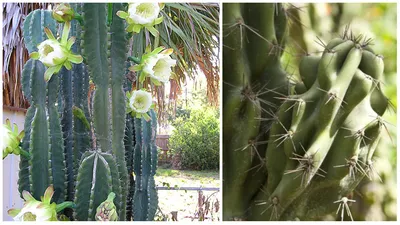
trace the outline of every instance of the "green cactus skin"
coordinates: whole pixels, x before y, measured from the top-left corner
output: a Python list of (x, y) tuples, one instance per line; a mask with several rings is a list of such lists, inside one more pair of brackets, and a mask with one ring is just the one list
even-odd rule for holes
[[(330, 213), (334, 213), (339, 205), (333, 203), (343, 197), (348, 197), (364, 176), (372, 177), (372, 158), (384, 128), (385, 124), (381, 117), (388, 107), (388, 100), (383, 94), (380, 86), (383, 76), (383, 61), (381, 56), (375, 54), (370, 47), (351, 35), (345, 35), (341, 38), (336, 38), (328, 43), (322, 56), (307, 55), (302, 58), (299, 67), (301, 83), (294, 88), (299, 92), (289, 95), (273, 88), (280, 87), (276, 83), (271, 86), (266, 78), (261, 79), (256, 75), (261, 73), (264, 65), (268, 65), (266, 71), (275, 77), (286, 76), (279, 68), (279, 54), (266, 60), (258, 60), (265, 52), (259, 43), (249, 37), (249, 44), (244, 44), (245, 48), (239, 51), (245, 31), (227, 31), (224, 52), (224, 79), (229, 85), (224, 84), (224, 190), (224, 220), (317, 220)], [(224, 4), (224, 24), (231, 24), (244, 14), (244, 23), (258, 31), (267, 40), (280, 36), (284, 40), (284, 32), (272, 32), (285, 26), (277, 25), (278, 15), (285, 17), (285, 13), (277, 13), (278, 4)], [(269, 129), (266, 133), (261, 122), (259, 131), (252, 133), (260, 118), (244, 108), (248, 101), (245, 97), (240, 98), (240, 93), (251, 93), (245, 85), (248, 80), (265, 84), (265, 92), (280, 93), (284, 100), (282, 104), (275, 102), (278, 107), (274, 109), (261, 105), (261, 121), (267, 120)], [(249, 143), (254, 140), (254, 135), (258, 141), (257, 148), (260, 154), (251, 158), (255, 161), (265, 155), (266, 171), (259, 168), (258, 172), (246, 173), (251, 167), (244, 153), (233, 150), (250, 148)], [(259, 104), (272, 101), (275, 96), (267, 93), (262, 100), (253, 97), (254, 109)], [(263, 135), (268, 135), (267, 144), (261, 140)], [(246, 18), (247, 13), (252, 18), (258, 18), (253, 22)], [(240, 124), (256, 124), (252, 127), (245, 127)], [(264, 181), (260, 183), (260, 174), (264, 175)], [(260, 24), (264, 24), (263, 29), (257, 29)], [(259, 19), (258, 14), (266, 19)], [(268, 114), (266, 109), (273, 109)], [(283, 41), (279, 46), (283, 48)], [(242, 176), (246, 177), (244, 183)], [(237, 51), (232, 50), (235, 46)]]
[[(103, 109), (101, 110), (93, 110), (93, 120), (97, 142), (96, 151), (107, 152), (112, 152), (115, 158), (117, 169), (111, 169), (111, 178), (120, 182), (120, 190), (112, 189), (116, 196), (116, 204), (118, 213), (120, 220), (125, 220), (126, 216), (126, 206), (128, 187), (128, 174), (125, 161), (125, 151), (123, 143), (125, 122), (125, 95), (122, 88), (125, 71), (126, 53), (126, 43), (123, 20), (115, 15), (118, 10), (122, 9), (122, 4), (113, 4), (113, 11), (112, 22), (108, 28), (105, 20), (106, 16), (106, 4), (83, 4), (85, 23), (84, 41), (83, 45), (91, 78), (96, 86), (96, 90), (93, 105), (94, 109)], [(81, 212), (86, 210), (87, 205), (81, 203), (81, 198), (76, 198), (77, 204), (83, 208), (76, 209)], [(108, 193), (95, 193), (99, 199), (103, 199), (107, 197)], [(76, 219), (85, 220), (86, 214), (80, 214)], [(111, 102), (111, 117), (109, 114), (109, 102)], [(87, 219), (92, 219), (93, 215), (89, 213)], [(97, 202), (93, 207), (98, 208)], [(90, 180), (83, 180), (80, 182), (87, 182)], [(87, 187), (85, 183), (82, 188)], [(108, 49), (103, 47), (108, 45)], [(91, 211), (93, 206), (89, 206)], [(79, 168), (79, 171), (84, 169)]]
[[(114, 192), (116, 195), (115, 202), (121, 201), (120, 197), (121, 188), (121, 184), (118, 178), (118, 171), (116, 162), (113, 156), (108, 153), (93, 151), (88, 151), (83, 154), (82, 157), (77, 178), (75, 200), (76, 208), (74, 212), (74, 216), (76, 220), (84, 220), (95, 221), (96, 208), (105, 200), (110, 192)], [(116, 204), (117, 212), (119, 209), (119, 204)]]
[[(129, 180), (129, 187), (127, 196), (126, 209), (126, 221), (132, 221), (133, 219), (132, 209), (133, 205), (133, 198), (135, 191), (135, 180), (133, 168), (133, 158), (135, 147), (135, 135), (134, 118), (128, 113), (125, 120), (126, 121), (125, 130), (124, 142), (125, 150), (125, 158), (127, 169), (128, 176)], [(132, 83), (129, 79), (125, 79), (125, 81), (123, 85), (126, 92), (131, 91)], [(129, 68), (131, 65), (129, 61), (127, 61), (125, 67), (125, 76), (127, 76), (129, 72)]]
[[(290, 220), (294, 219), (307, 220), (312, 220), (334, 211), (337, 207), (333, 202), (348, 195), (357, 185), (365, 174), (358, 171), (368, 169), (367, 165), (372, 156), (376, 146), (372, 146), (379, 130), (380, 117), (372, 108), (370, 102), (371, 95), (377, 87), (369, 74), (377, 77), (383, 73), (383, 64), (378, 58), (371, 62), (378, 71), (368, 70), (368, 74), (360, 70), (359, 66), (363, 56), (363, 49), (351, 40), (343, 40), (340, 44), (333, 46), (331, 50), (326, 50), (320, 60), (317, 77), (312, 87), (306, 93), (296, 96), (290, 96), (289, 99), (300, 99), (305, 106), (300, 109), (298, 100), (291, 111), (286, 112), (292, 115), (291, 125), (284, 128), (293, 134), (285, 141), (281, 149), (269, 144), (267, 151), (267, 165), (275, 159), (271, 153), (284, 150), (287, 159), (283, 170), (276, 174), (272, 173), (268, 174), (267, 188), (256, 197), (254, 202), (265, 200), (265, 207), (255, 206), (253, 211), (249, 218), (253, 220)], [(280, 135), (271, 131), (270, 138)], [(309, 170), (299, 169), (301, 165), (305, 165)], [(303, 160), (306, 164), (301, 164), (298, 160)], [(280, 122), (285, 119), (278, 116)], [(348, 166), (348, 161), (355, 164)], [(271, 182), (272, 178), (279, 182)]]
[[(62, 212), (72, 220), (94, 220), (97, 206), (105, 200), (110, 192), (115, 192), (115, 203), (120, 220), (153, 220), (158, 202), (154, 178), (157, 165), (157, 148), (155, 143), (157, 120), (154, 110), (151, 113), (152, 121), (140, 121), (141, 125), (135, 125), (135, 119), (126, 114), (125, 93), (123, 88), (127, 68), (127, 36), (124, 21), (115, 14), (119, 10), (123, 10), (123, 3), (112, 4), (106, 11), (107, 4), (87, 4), (77, 3), (70, 6), (85, 19), (82, 27), (75, 19), (71, 23), (70, 36), (77, 38), (72, 48), (73, 52), (84, 56), (84, 63), (74, 64), (71, 70), (61, 69), (46, 85), (43, 76), (46, 67), (39, 61), (29, 60), (24, 67), (22, 80), (24, 94), (32, 104), (26, 115), (25, 132), (22, 147), (33, 155), (30, 160), (21, 158), (18, 184), (20, 193), (24, 190), (30, 191), (37, 200), (50, 184), (54, 185), (55, 193), (52, 199), (58, 203), (67, 200), (73, 200), (77, 207), (73, 210), (66, 210)], [(44, 32), (37, 32), (48, 26), (54, 34), (57, 27), (62, 28), (62, 24), (57, 25), (48, 11), (36, 10), (28, 16), (24, 28), (24, 32), (27, 48), (37, 52), (36, 45), (47, 39)], [(94, 98), (88, 99), (89, 79), (95, 84)], [(137, 144), (138, 137), (142, 141)], [(136, 183), (133, 171), (136, 175)], [(106, 15), (111, 12), (112, 16)], [(138, 166), (135, 171), (134, 165)]]
[(112, 151), (116, 158), (118, 167), (119, 178), (121, 182), (121, 200), (116, 204), (121, 204), (119, 214), (120, 220), (125, 220), (126, 216), (126, 206), (128, 190), (128, 173), (125, 158), (125, 149), (123, 139), (124, 139), (126, 107), (125, 100), (126, 98), (123, 89), (123, 84), (125, 76), (125, 67), (127, 56), (127, 44), (124, 20), (120, 18), (116, 15), (118, 10), (123, 10), (123, 6), (122, 3), (116, 3), (112, 5), (112, 22), (110, 26), (111, 38), (109, 45), (110, 52), (109, 63), (111, 67), (110, 73), (111, 79), (111, 85), (112, 94), (111, 92), (112, 122)]
[(27, 16), (24, 22), (23, 26), (23, 30), (24, 42), (27, 49), (29, 53), (31, 53), (38, 50), (37, 47), (40, 43), (47, 39), (47, 38), (44, 32), (45, 27), (49, 28), (54, 35), (56, 32), (57, 24), (55, 20), (51, 17), (51, 11), (47, 10), (35, 10)]
[[(82, 110), (87, 121), (90, 121), (88, 109), (87, 99), (89, 84), (89, 75), (85, 63), (73, 64), (71, 70), (61, 69), (59, 73), (61, 81), (59, 100), (59, 108), (61, 116), (62, 128), (64, 139), (65, 156), (67, 180), (66, 197), (66, 201), (73, 201), (74, 199), (76, 177), (78, 173), (79, 164), (82, 154), (90, 149), (91, 141), (91, 131), (82, 119), (73, 114), (73, 109), (76, 107)], [(78, 21), (74, 20), (71, 23), (71, 28), (69, 35), (76, 38), (74, 45), (72, 47), (72, 51), (79, 54), (82, 54), (82, 40), (83, 30)], [(82, 4), (78, 3), (69, 5), (78, 13), (82, 13)], [(66, 209), (64, 213), (72, 219), (72, 209)]]
[(155, 112), (151, 109), (150, 114), (151, 120), (147, 121), (142, 118), (135, 118), (134, 120), (136, 144), (134, 154), (133, 168), (135, 175), (135, 192), (133, 198), (133, 219), (136, 221), (153, 221), (157, 208), (158, 202), (157, 191), (155, 187), (155, 183), (154, 176), (156, 172), (157, 164), (157, 148), (155, 144), (157, 125), (157, 117)]
[(133, 198), (135, 191), (135, 182), (133, 172), (133, 158), (135, 146), (135, 139), (134, 118), (129, 114), (127, 114), (126, 117), (125, 138), (124, 137), (125, 153), (125, 157), (127, 168), (129, 180), (129, 188), (127, 197), (126, 216), (126, 220), (130, 222), (133, 218), (132, 216)]
[[(270, 122), (262, 118), (269, 118), (271, 113), (280, 105), (281, 99), (275, 98), (287, 92), (288, 81), (279, 61), (282, 53), (280, 45), (284, 45), (286, 33), (286, 19), (283, 15), (283, 9), (281, 5), (265, 4), (245, 4), (233, 3), (224, 5), (223, 19), (224, 29), (223, 69), (224, 73), (224, 92), (223, 101), (223, 118), (224, 122), (223, 131), (223, 153), (224, 157), (223, 174), (223, 216), (224, 220), (243, 220), (253, 197), (259, 191), (259, 187), (265, 180), (265, 151), (260, 151), (265, 147), (268, 140), (268, 133)], [(255, 14), (262, 16), (262, 18), (254, 17)]]
[(109, 79), (109, 68), (107, 56), (107, 47), (108, 43), (107, 38), (106, 13), (105, 4), (83, 4), (84, 20), (85, 22), (84, 27), (85, 31), (83, 41), (84, 52), (89, 71), (90, 76), (96, 86), (96, 90), (94, 96), (93, 108), (96, 109), (98, 108), (103, 110), (93, 110), (93, 121), (97, 144), (96, 146), (104, 152), (110, 151), (111, 147), (110, 141), (111, 139), (110, 131), (109, 108), (109, 91), (108, 87)]
[(21, 160), (20, 164), (19, 181), (19, 191), (28, 190), (38, 200), (49, 185), (53, 184), (55, 191), (53, 201), (59, 203), (64, 201), (65, 179), (65, 173), (64, 152), (62, 138), (61, 126), (57, 109), (55, 103), (56, 103), (59, 83), (57, 75), (55, 76), (46, 84), (43, 75), (46, 67), (39, 61), (31, 59), (24, 65), (23, 74), (23, 89), (25, 94), (30, 94), (31, 106), (28, 110), (25, 126), (25, 131), (28, 135), (24, 136), (22, 147), (28, 150), (32, 156), (30, 160)]
[[(87, 66), (83, 63), (73, 65), (73, 69), (71, 70), (72, 82), (73, 106), (72, 108), (76, 107), (80, 109), (83, 113), (85, 117), (87, 122), (85, 122), (84, 118), (80, 118), (76, 115), (73, 115), (73, 161), (74, 181), (76, 178), (82, 154), (86, 151), (91, 148), (91, 136), (92, 138), (90, 123), (90, 117), (88, 107), (89, 77)], [(83, 55), (83, 42), (82, 38), (84, 33), (83, 28), (78, 21), (74, 20), (71, 23), (71, 27), (70, 36), (76, 37), (75, 43), (72, 47), (72, 51)], [(76, 13), (82, 14), (82, 3), (75, 3), (70, 5)]]

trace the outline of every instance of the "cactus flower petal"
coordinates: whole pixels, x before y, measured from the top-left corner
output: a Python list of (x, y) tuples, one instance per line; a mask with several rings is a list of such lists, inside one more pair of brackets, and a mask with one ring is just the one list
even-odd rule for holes
[(145, 25), (147, 24), (151, 24), (156, 20), (158, 15), (160, 11), (160, 7), (159, 7), (158, 3), (130, 3), (128, 9), (128, 15), (132, 20), (135, 24)]
[(144, 64), (143, 71), (148, 74), (148, 76), (154, 79), (164, 83), (168, 82), (172, 72), (171, 67), (174, 67), (176, 64), (176, 60), (172, 59), (168, 54), (161, 54), (161, 53), (154, 56), (149, 57), (145, 62)]
[(158, 31), (152, 26), (159, 24), (163, 21), (163, 17), (157, 17), (164, 6), (163, 4), (155, 3), (147, 2), (149, 3), (129, 3), (128, 10), (127, 12), (119, 11), (115, 14), (121, 18), (127, 21), (128, 25), (126, 31), (131, 32), (138, 33), (143, 27), (150, 31), (154, 37), (155, 36), (158, 35)]
[(42, 63), (48, 67), (51, 67), (57, 65), (56, 62), (61, 61), (65, 61), (67, 57), (66, 51), (63, 48), (58, 41), (48, 39), (48, 40), (43, 41), (38, 47), (39, 51), (39, 59)]
[[(12, 209), (8, 210), (8, 214), (13, 217), (14, 221), (57, 221), (57, 207), (56, 203), (50, 203), (52, 197), (54, 193), (54, 189), (53, 186), (49, 186), (46, 190), (44, 196), (41, 197), (42, 202), (37, 200), (28, 192), (24, 190), (22, 194), (25, 201), (24, 205), (22, 209)], [(61, 205), (70, 206), (74, 204), (71, 202), (65, 202)]]
[(151, 93), (141, 90), (136, 90), (138, 91), (133, 91), (129, 100), (129, 105), (133, 112), (140, 113), (146, 113), (149, 111), (152, 104), (152, 98)]

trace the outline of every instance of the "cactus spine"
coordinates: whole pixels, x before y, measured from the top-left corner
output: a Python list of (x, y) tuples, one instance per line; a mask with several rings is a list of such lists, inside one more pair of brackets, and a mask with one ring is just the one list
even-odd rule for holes
[[(383, 61), (381, 56), (375, 54), (368, 45), (368, 40), (352, 35), (347, 29), (343, 36), (332, 40), (326, 45), (322, 56), (307, 55), (302, 58), (299, 69), (301, 80), (294, 88), (296, 93), (287, 94), (275, 80), (288, 76), (279, 69), (280, 52), (284, 49), (284, 34), (286, 12), (279, 4), (224, 4), (224, 24), (235, 24), (236, 29), (230, 33), (227, 28), (226, 43), (230, 43), (224, 49), (224, 78), (228, 91), (224, 91), (224, 200), (231, 198), (228, 202), (224, 201), (224, 220), (315, 220), (325, 215), (336, 211), (339, 202), (343, 208), (347, 204), (349, 195), (365, 175), (371, 179), (373, 170), (372, 158), (385, 124), (381, 117), (388, 107), (388, 100), (383, 94), (380, 86), (383, 72)], [(245, 88), (248, 81), (259, 82), (263, 89)], [(252, 37), (261, 40), (270, 48), (256, 48), (258, 43)], [(246, 136), (239, 132), (244, 129), (248, 130)], [(269, 59), (259, 60), (263, 55)], [(258, 93), (262, 93), (263, 98), (258, 98)], [(240, 34), (239, 25), (244, 28)], [(245, 42), (247, 34), (250, 42)], [(284, 100), (280, 104), (276, 99)], [(260, 79), (260, 74), (266, 78)], [(246, 153), (249, 159), (244, 159)]]
[[(286, 28), (282, 5), (262, 4), (224, 4), (223, 24), (226, 24), (225, 31), (228, 35), (224, 36), (225, 47), (223, 52), (224, 84), (223, 109), (224, 113), (223, 120), (223, 148), (224, 162), (223, 173), (224, 181), (223, 185), (224, 213), (224, 220), (240, 220), (244, 218), (244, 213), (248, 207), (248, 203), (265, 179), (265, 168), (263, 164), (265, 152), (258, 150), (265, 146), (268, 136), (266, 135), (269, 125), (267, 120), (263, 120), (259, 118), (267, 118), (279, 105), (281, 101), (275, 97), (280, 97), (280, 93), (286, 93), (288, 81), (279, 61), (284, 43), (284, 36)], [(253, 173), (253, 169), (261, 173), (254, 173), (250, 180), (246, 178), (249, 171)], [(262, 16), (262, 18), (254, 17), (255, 14)]]

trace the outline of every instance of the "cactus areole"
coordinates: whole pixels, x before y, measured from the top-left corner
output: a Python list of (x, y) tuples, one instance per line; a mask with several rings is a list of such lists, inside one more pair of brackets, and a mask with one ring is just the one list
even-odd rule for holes
[(223, 60), (223, 77), (224, 81), (223, 112), (223, 220), (317, 220), (328, 214), (338, 213), (343, 221), (344, 211), (352, 219), (349, 203), (354, 202), (349, 196), (363, 177), (373, 178), (372, 157), (386, 125), (382, 117), (388, 106), (388, 100), (383, 94), (381, 86), (384, 66), (382, 57), (374, 53), (363, 36), (355, 36), (347, 30), (341, 37), (329, 41), (321, 55), (307, 55), (301, 58), (299, 68), (301, 80), (296, 84), (293, 92), (288, 81), (288, 76), (280, 64), (280, 58), (285, 47), (285, 40), (288, 33), (286, 12), (282, 4), (230, 3), (223, 6), (224, 37)]

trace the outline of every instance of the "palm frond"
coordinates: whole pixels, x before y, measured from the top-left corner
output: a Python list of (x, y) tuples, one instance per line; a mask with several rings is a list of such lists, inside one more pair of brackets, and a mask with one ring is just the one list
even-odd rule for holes
[[(155, 27), (160, 33), (160, 45), (174, 49), (173, 58), (177, 59), (178, 63), (175, 72), (174, 82), (170, 82), (169, 104), (174, 104), (180, 90), (179, 86), (188, 78), (194, 78), (198, 75), (199, 69), (206, 76), (207, 82), (207, 93), (208, 99), (211, 105), (218, 106), (219, 102), (219, 54), (218, 50), (219, 46), (219, 4), (213, 3), (166, 3), (162, 13), (165, 21)], [(141, 33), (133, 35), (133, 49), (132, 53), (138, 56), (144, 53), (145, 47), (154, 38), (143, 30)], [(162, 101), (159, 101), (159, 113), (161, 108), (165, 108)], [(157, 91), (156, 95), (166, 93), (163, 91)], [(156, 99), (164, 99), (158, 97)]]
[(46, 8), (50, 3), (3, 3), (3, 38), (2, 42), (3, 48), (3, 69), (2, 73), (3, 85), (3, 106), (6, 106), (25, 109), (29, 107), (29, 103), (22, 94), (21, 83), (21, 73), (24, 65), (28, 58), (28, 53), (24, 45), (22, 33), (22, 26), (26, 16), (32, 11), (39, 8)]

